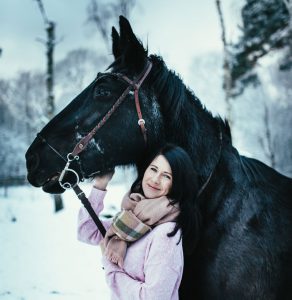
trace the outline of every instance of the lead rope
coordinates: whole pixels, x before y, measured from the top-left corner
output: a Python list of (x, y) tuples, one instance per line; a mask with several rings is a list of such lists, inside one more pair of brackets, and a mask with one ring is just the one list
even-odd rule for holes
[[(86, 209), (99, 230), (103, 237), (105, 236), (106, 230), (102, 223), (99, 219), (92, 207), (90, 202), (89, 201), (86, 197), (84, 193), (77, 184), (80, 182), (78, 174), (72, 169), (70, 169), (70, 165), (72, 161), (76, 160), (76, 161), (80, 160), (78, 156), (73, 157), (71, 153), (67, 155), (67, 160), (53, 147), (48, 143), (46, 139), (41, 136), (38, 132), (37, 137), (43, 142), (52, 150), (53, 150), (56, 155), (66, 162), (66, 165), (60, 175), (59, 180), (60, 185), (66, 190), (72, 188)], [(62, 180), (65, 175), (66, 172), (72, 172), (76, 177), (76, 184), (72, 186), (69, 182), (62, 183)]]
[(73, 185), (73, 189), (77, 196), (79, 198), (86, 209), (102, 235), (104, 237), (106, 233), (106, 230), (102, 223), (96, 214), (91, 205), (91, 204), (87, 198), (84, 193), (77, 184), (74, 187)]

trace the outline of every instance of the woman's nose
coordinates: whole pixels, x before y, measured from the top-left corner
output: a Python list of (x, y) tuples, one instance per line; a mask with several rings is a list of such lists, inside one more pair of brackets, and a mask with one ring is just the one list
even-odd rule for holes
[(158, 175), (154, 175), (152, 178), (152, 182), (156, 184), (159, 184), (159, 176)]

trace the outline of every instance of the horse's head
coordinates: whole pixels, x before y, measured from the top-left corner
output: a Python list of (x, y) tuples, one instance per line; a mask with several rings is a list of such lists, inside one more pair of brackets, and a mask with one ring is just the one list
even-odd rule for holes
[[(93, 135), (85, 145), (79, 154), (82, 145), (77, 149), (79, 160), (73, 160), (70, 166), (82, 178), (89, 178), (96, 174), (100, 173), (119, 165), (135, 164), (142, 159), (147, 147), (154, 147), (161, 143), (162, 126), (160, 113), (154, 92), (149, 83), (149, 70), (151, 74), (151, 64), (148, 59), (147, 52), (134, 34), (129, 23), (124, 17), (120, 17), (120, 35), (114, 27), (112, 31), (114, 62), (110, 67), (110, 72), (97, 74), (96, 79), (42, 129), (26, 153), (28, 179), (31, 184), (37, 187), (42, 186), (44, 191), (51, 193), (60, 193), (65, 190), (58, 184), (58, 178), (66, 163), (67, 155), (72, 152), (78, 142), (84, 144), (84, 138), (94, 129)], [(140, 117), (134, 90), (141, 83), (138, 93), (138, 97), (143, 119), (145, 120), (147, 143), (144, 139), (144, 132), (138, 122)], [(71, 178), (68, 172), (66, 180), (74, 181), (75, 176)]]

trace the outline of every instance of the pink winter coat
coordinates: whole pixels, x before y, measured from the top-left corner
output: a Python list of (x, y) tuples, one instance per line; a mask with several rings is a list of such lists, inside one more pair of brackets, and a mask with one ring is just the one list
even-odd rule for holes
[[(106, 281), (111, 290), (112, 295), (111, 299), (116, 300), (179, 300), (178, 293), (179, 286), (182, 278), (183, 266), (183, 253), (181, 240), (177, 245), (181, 233), (180, 229), (173, 238), (166, 235), (173, 230), (175, 223), (171, 222), (167, 222), (157, 226), (151, 231), (143, 237), (129, 246), (126, 255), (123, 270), (103, 257), (103, 265), (106, 277)], [(98, 245), (102, 237), (95, 224), (84, 207), (79, 210), (78, 223), (78, 239), (83, 242), (93, 245)], [(93, 188), (88, 198), (93, 208), (97, 215), (103, 210), (103, 202), (106, 192)], [(103, 220), (103, 224), (107, 230), (111, 224), (111, 220)]]

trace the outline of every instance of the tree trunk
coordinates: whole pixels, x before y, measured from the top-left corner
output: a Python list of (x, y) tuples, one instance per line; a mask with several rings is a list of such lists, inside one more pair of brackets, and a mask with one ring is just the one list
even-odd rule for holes
[(55, 194), (53, 195), (54, 199), (55, 207), (55, 212), (57, 212), (63, 209), (64, 207), (63, 200), (60, 194)]
[(271, 124), (269, 112), (267, 104), (264, 101), (264, 119), (265, 131), (265, 135), (267, 142), (267, 155), (270, 161), (270, 165), (273, 169), (274, 168), (276, 167), (275, 154), (275, 149), (272, 136), (271, 129)]
[(47, 30), (47, 79), (46, 77), (47, 91), (48, 95), (47, 96), (47, 115), (50, 120), (54, 115), (55, 111), (54, 98), (53, 90), (54, 84), (54, 79), (53, 56), (55, 41), (55, 26), (54, 22), (49, 21), (51, 22), (48, 22), (46, 30)]
[[(47, 29), (46, 27), (47, 33), (47, 76), (46, 80), (47, 88), (47, 115), (50, 120), (54, 115), (55, 111), (54, 94), (53, 90), (54, 86), (54, 64), (53, 57), (55, 42), (55, 23), (50, 21), (48, 22), (47, 23)], [(63, 201), (61, 195), (57, 194), (55, 194), (54, 196), (53, 194), (55, 205), (55, 212), (57, 212), (63, 209), (64, 208)]]
[(117, 0), (110, 4), (99, 1), (95, 0), (91, 0), (87, 8), (87, 20), (91, 23), (95, 24), (98, 31), (108, 52), (111, 50), (110, 38), (109, 40), (110, 35), (109, 30), (112, 27), (108, 25), (114, 17), (115, 19), (118, 15), (122, 15), (128, 18), (131, 10), (132, 10), (135, 4), (136, 0)]
[(292, 0), (284, 0), (284, 3), (289, 13), (289, 27), (288, 31), (289, 37), (288, 35), (289, 41), (289, 62), (292, 63)]
[(223, 44), (224, 57), (223, 68), (224, 71), (223, 84), (225, 92), (226, 112), (226, 116), (230, 126), (230, 129), (232, 129), (232, 107), (231, 103), (232, 81), (230, 63), (230, 57), (226, 40), (225, 27), (222, 10), (221, 7), (221, 2), (220, 0), (216, 0), (216, 5), (219, 17), (222, 34), (221, 37)]

